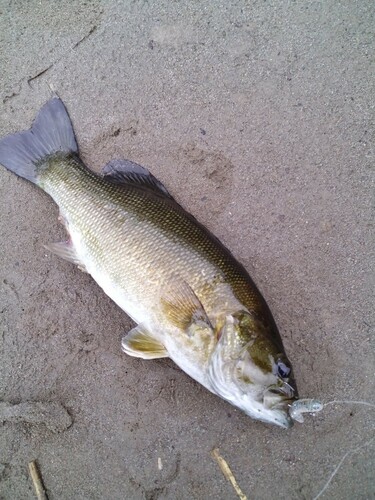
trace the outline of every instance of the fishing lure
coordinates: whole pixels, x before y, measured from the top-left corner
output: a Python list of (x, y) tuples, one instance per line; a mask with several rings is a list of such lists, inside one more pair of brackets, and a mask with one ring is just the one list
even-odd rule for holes
[(318, 412), (322, 410), (324, 405), (319, 400), (313, 399), (300, 399), (295, 401), (290, 405), (289, 412), (290, 417), (294, 420), (298, 422), (303, 423), (304, 419), (302, 415), (304, 413), (314, 413)]

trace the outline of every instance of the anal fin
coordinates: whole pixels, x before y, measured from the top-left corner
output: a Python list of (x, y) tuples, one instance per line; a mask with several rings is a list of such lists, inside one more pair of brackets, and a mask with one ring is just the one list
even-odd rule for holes
[(138, 357), (144, 359), (155, 359), (168, 357), (168, 353), (163, 345), (150, 334), (142, 325), (139, 325), (134, 328), (126, 335), (122, 338), (122, 350), (127, 354), (134, 357)]
[(65, 242), (61, 242), (53, 243), (43, 246), (48, 250), (60, 257), (72, 263), (77, 265), (80, 270), (84, 272), (87, 272), (85, 264), (80, 260), (70, 240)]

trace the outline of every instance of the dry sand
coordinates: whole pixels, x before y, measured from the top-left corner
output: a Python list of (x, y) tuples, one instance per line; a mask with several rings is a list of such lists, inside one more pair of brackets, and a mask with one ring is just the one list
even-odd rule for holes
[[(187, 209), (207, 225), (247, 267), (271, 306), (293, 365), (301, 396), (328, 400), (374, 400), (374, 52), (374, 1), (347, 1), (121, 1), (60, 2), (0, 1), (0, 136), (29, 127), (38, 109), (51, 95), (50, 86), (58, 92), (70, 112), (84, 160), (97, 170), (112, 158), (125, 157), (149, 167)], [(128, 357), (120, 351), (120, 338), (133, 325), (124, 313), (116, 307), (90, 278), (71, 265), (46, 252), (42, 245), (65, 238), (64, 231), (57, 221), (58, 209), (42, 191), (0, 168), (0, 402), (14, 404), (36, 402), (62, 404), (74, 423), (59, 433), (39, 421), (10, 420), (0, 424), (0, 499), (34, 499), (26, 464), (37, 458), (50, 499), (234, 499), (238, 497), (210, 454), (218, 447), (248, 499), (311, 499), (317, 496), (342, 458), (349, 452), (321, 499), (366, 499), (374, 497), (374, 410), (366, 406), (332, 405), (288, 431), (256, 422), (199, 386), (168, 360), (146, 362)]]

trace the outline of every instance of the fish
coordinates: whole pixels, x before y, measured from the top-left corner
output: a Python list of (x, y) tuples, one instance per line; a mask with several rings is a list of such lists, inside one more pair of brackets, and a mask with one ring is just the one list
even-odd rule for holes
[(298, 396), (291, 365), (285, 352), (280, 334), (268, 305), (256, 285), (243, 266), (220, 241), (177, 202), (165, 186), (144, 167), (129, 160), (117, 159), (109, 161), (98, 174), (87, 167), (81, 160), (72, 124), (67, 110), (60, 97), (54, 96), (41, 108), (29, 130), (6, 136), (0, 140), (0, 164), (17, 175), (33, 183), (50, 195), (59, 208), (59, 218), (63, 223), (69, 236), (67, 241), (49, 244), (45, 247), (58, 256), (74, 264), (90, 275), (111, 299), (133, 320), (136, 326), (123, 336), (121, 346), (125, 354), (143, 359), (170, 358), (187, 374), (213, 393), (235, 406), (256, 420), (286, 428), (294, 424), (289, 409)]

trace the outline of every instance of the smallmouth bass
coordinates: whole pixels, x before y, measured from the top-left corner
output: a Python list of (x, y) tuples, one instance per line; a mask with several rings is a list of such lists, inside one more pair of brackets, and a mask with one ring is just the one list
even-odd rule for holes
[(245, 269), (209, 231), (179, 205), (161, 182), (143, 167), (127, 160), (115, 160), (108, 163), (99, 175), (88, 169), (80, 159), (72, 125), (66, 110), (60, 98), (53, 98), (42, 107), (30, 130), (11, 135), (0, 140), (0, 165), (37, 185), (49, 194), (60, 208), (60, 215), (69, 235), (69, 241), (47, 245), (51, 251), (89, 273), (109, 297), (138, 324), (122, 338), (122, 349), (129, 355), (146, 359), (169, 357), (184, 371), (208, 389), (256, 419), (288, 428), (292, 423), (289, 406), (297, 397), (297, 390), (276, 324), (264, 299)]

